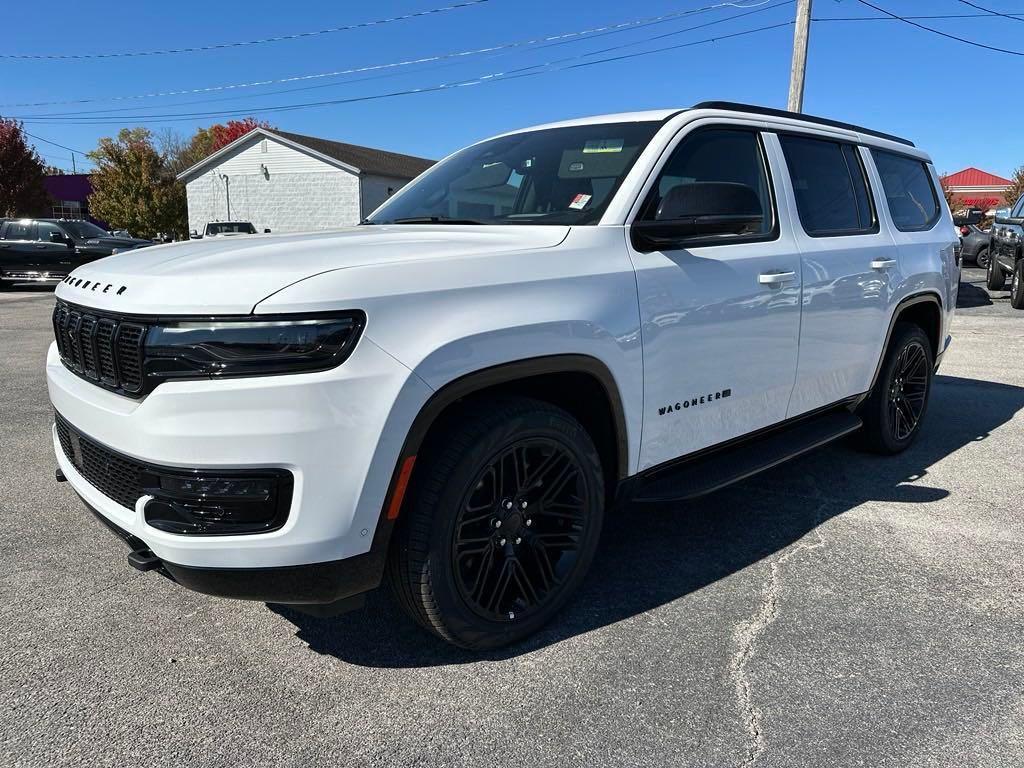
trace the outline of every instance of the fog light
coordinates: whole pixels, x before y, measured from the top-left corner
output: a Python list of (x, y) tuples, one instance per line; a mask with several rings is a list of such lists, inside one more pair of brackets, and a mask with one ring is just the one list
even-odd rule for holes
[(153, 497), (145, 506), (145, 520), (153, 527), (175, 534), (224, 535), (268, 532), (280, 528), (286, 520), (291, 500), (293, 482), (291, 473), (283, 470), (260, 470), (256, 471), (226, 471), (214, 473), (201, 472), (153, 475), (144, 479), (145, 492)]

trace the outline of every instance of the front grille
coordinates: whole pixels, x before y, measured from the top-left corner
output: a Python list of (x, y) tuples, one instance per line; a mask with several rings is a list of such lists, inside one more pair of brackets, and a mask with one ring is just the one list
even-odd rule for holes
[(56, 342), (63, 364), (74, 373), (101, 386), (137, 398), (143, 391), (143, 347), (148, 327), (144, 324), (74, 306), (58, 300), (52, 317)]
[(126, 508), (134, 509), (136, 501), (144, 494), (142, 481), (146, 465), (118, 454), (75, 431), (62, 416), (56, 413), (55, 420), (58, 437), (64, 454), (86, 480), (106, 496)]

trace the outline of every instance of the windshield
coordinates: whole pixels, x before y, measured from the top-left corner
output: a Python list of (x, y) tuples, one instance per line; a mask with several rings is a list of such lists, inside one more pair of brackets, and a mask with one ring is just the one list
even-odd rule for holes
[(111, 236), (108, 233), (97, 226), (85, 221), (64, 221), (59, 225), (75, 239), (102, 238)]
[(661, 122), (634, 122), (553, 128), (514, 134), (486, 141), (458, 152), (403, 189), (401, 193), (378, 209), (365, 224), (442, 223), (487, 224), (596, 224), (640, 152), (661, 126)]
[(255, 234), (256, 230), (251, 222), (220, 222), (207, 225), (206, 233), (209, 235), (216, 235), (226, 233), (232, 233)]

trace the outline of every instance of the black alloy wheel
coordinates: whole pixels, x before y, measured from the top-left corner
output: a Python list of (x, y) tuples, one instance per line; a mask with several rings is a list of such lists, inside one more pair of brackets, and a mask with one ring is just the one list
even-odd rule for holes
[(526, 619), (539, 610), (560, 590), (576, 564), (589, 522), (582, 485), (583, 469), (576, 457), (553, 439), (526, 439), (509, 446), (488, 461), (465, 496), (455, 526), (453, 546), (457, 584), (462, 599), (480, 616), (493, 621)]
[(556, 614), (582, 582), (598, 547), (606, 494), (603, 464), (590, 434), (572, 415), (550, 403), (518, 396), (501, 396), (465, 405), (429, 435), (421, 449), (392, 541), (386, 576), (401, 607), (424, 628), (455, 645), (478, 650), (508, 645), (533, 633)]
[(894, 328), (874, 385), (869, 395), (858, 410), (864, 425), (858, 437), (863, 447), (876, 453), (887, 454), (899, 453), (908, 447), (918, 435), (926, 412), (934, 370), (933, 343), (919, 325), (899, 321)]
[(889, 390), (889, 426), (896, 441), (901, 442), (906, 440), (916, 429), (923, 413), (929, 383), (928, 356), (924, 346), (916, 339), (906, 344), (902, 349), (897, 359)]

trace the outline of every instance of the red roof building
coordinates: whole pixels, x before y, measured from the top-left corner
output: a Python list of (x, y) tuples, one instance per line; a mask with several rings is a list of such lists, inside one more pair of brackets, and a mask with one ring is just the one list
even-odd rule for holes
[(942, 177), (942, 182), (953, 194), (956, 200), (966, 206), (975, 206), (987, 211), (1011, 204), (1016, 201), (1008, 201), (1004, 199), (1004, 194), (1008, 187), (1012, 184), (1011, 180), (973, 167), (969, 167), (958, 172)]

